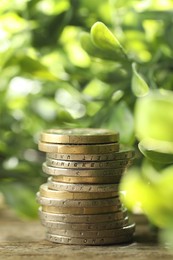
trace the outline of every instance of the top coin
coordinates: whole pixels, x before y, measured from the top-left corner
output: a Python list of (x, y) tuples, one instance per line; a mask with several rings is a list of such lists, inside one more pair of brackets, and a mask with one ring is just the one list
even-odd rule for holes
[(75, 128), (71, 129), (50, 129), (45, 131), (41, 133), (40, 140), (40, 141), (45, 142), (51, 143), (70, 144), (104, 144), (109, 143), (118, 142), (119, 138), (119, 133), (107, 129), (89, 128)]

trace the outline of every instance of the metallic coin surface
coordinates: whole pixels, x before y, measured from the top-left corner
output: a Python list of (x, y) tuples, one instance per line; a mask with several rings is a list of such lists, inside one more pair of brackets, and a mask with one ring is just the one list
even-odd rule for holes
[(136, 153), (132, 150), (128, 149), (126, 150), (121, 150), (118, 152), (109, 153), (105, 154), (71, 154), (51, 153), (47, 153), (47, 158), (56, 159), (56, 160), (81, 161), (112, 161), (121, 160), (130, 159), (134, 158), (135, 154)]
[(64, 229), (50, 228), (48, 228), (48, 232), (52, 234), (64, 236), (77, 237), (82, 238), (82, 237), (86, 238), (90, 238), (107, 237), (115, 237), (120, 236), (127, 235), (127, 236), (135, 232), (135, 225), (133, 224), (130, 225), (122, 226), (117, 225), (115, 228), (111, 229), (102, 229), (102, 226), (99, 230), (99, 227), (96, 231), (95, 229), (90, 230), (87, 228), (83, 229), (85, 230), (80, 230), (66, 229), (66, 226), (64, 226)]
[[(57, 222), (53, 222), (43, 221), (41, 222), (43, 226), (46, 226), (50, 230), (52, 231), (53, 229), (57, 231), (56, 232), (57, 234), (58, 230), (67, 230), (72, 231), (76, 230), (85, 231), (83, 230), (90, 231), (94, 230), (93, 231), (107, 230), (118, 229), (127, 226), (129, 221), (128, 217), (122, 220), (118, 220), (111, 222), (90, 223), (73, 223)], [(72, 234), (71, 235), (72, 237)]]
[(60, 214), (58, 213), (69, 214), (94, 214), (107, 213), (116, 212), (122, 210), (122, 207), (118, 205), (103, 207), (89, 207), (85, 208), (79, 207), (62, 207), (44, 206), (43, 204), (42, 209), (42, 210), (46, 212)]
[(51, 206), (58, 207), (95, 207), (120, 205), (120, 201), (119, 198), (115, 197), (115, 198), (102, 199), (82, 200), (64, 199), (60, 199), (48, 198), (40, 196), (39, 191), (37, 194), (37, 202), (41, 205)]
[(61, 191), (78, 192), (111, 192), (118, 191), (118, 184), (75, 184), (69, 183), (53, 182), (51, 178), (52, 177), (48, 178), (48, 187), (51, 189)]
[(94, 161), (90, 162), (86, 162), (68, 161), (56, 160), (48, 158), (46, 159), (46, 163), (48, 166), (60, 168), (68, 168), (85, 169), (97, 169), (112, 168), (114, 169), (121, 168), (123, 167), (131, 164), (131, 160), (126, 160), (108, 161), (102, 161), (98, 162)]
[(44, 197), (50, 198), (63, 199), (95, 199), (110, 198), (118, 196), (120, 194), (117, 192), (111, 192), (97, 193), (99, 192), (94, 193), (90, 192), (90, 193), (71, 192), (65, 191), (60, 191), (52, 190), (48, 188), (48, 184), (47, 183), (40, 185), (40, 195)]
[(40, 207), (39, 210), (39, 215), (41, 220), (48, 222), (57, 222), (76, 223), (94, 223), (107, 222), (111, 222), (115, 221), (122, 220), (127, 217), (127, 209), (111, 213), (97, 214), (88, 215), (72, 214), (58, 214), (46, 212), (42, 211), (42, 207)]
[(119, 176), (121, 177), (123, 173), (126, 169), (126, 167), (122, 167), (117, 169), (72, 169), (62, 168), (52, 167), (47, 165), (45, 161), (42, 166), (42, 168), (43, 172), (49, 175), (55, 176), (64, 175), (62, 176), (77, 177), (79, 176), (84, 177), (104, 177), (109, 176), (107, 177)]
[(46, 239), (52, 242), (63, 244), (78, 245), (105, 245), (118, 244), (123, 243), (132, 242), (133, 238), (133, 234), (131, 235), (125, 236), (127, 235), (122, 236), (112, 237), (94, 238), (74, 238), (65, 236), (61, 236), (48, 233), (46, 235)]
[(81, 145), (59, 144), (53, 144), (39, 141), (38, 143), (38, 147), (40, 151), (51, 153), (60, 153), (69, 154), (69, 153), (76, 154), (92, 154), (105, 153), (110, 153), (119, 151), (119, 145), (118, 143), (100, 144)]
[(73, 183), (79, 184), (77, 183), (83, 184), (87, 183), (94, 184), (106, 184), (110, 183), (111, 184), (115, 183), (119, 183), (121, 178), (121, 175), (109, 176), (104, 177), (106, 176), (94, 177), (85, 177), (87, 176), (82, 177), (78, 176), (78, 177), (69, 176), (65, 176), (59, 175), (61, 176), (54, 176), (52, 177), (52, 181), (58, 182)]
[(75, 128), (71, 129), (50, 129), (41, 133), (41, 137), (40, 138), (42, 142), (56, 143), (75, 144), (85, 144), (108, 143), (117, 142), (119, 139), (119, 134), (116, 132), (106, 129), (86, 128)]

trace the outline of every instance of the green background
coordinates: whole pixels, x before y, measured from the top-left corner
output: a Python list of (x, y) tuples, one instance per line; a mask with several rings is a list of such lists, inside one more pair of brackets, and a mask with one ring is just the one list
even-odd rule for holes
[[(0, 129), (0, 189), (7, 203), (22, 218), (36, 218), (38, 206), (35, 201), (35, 195), (41, 184), (47, 180), (41, 169), (41, 165), (44, 160), (44, 154), (38, 151), (37, 146), (40, 132), (46, 129), (54, 127), (101, 127), (115, 130), (120, 132), (120, 142), (126, 146), (133, 146), (136, 151), (136, 159), (133, 166), (123, 178), (120, 189), (126, 190), (126, 196), (122, 198), (127, 207), (134, 212), (144, 212), (152, 223), (165, 231), (173, 229), (173, 208), (172, 204), (173, 194), (172, 184), (173, 178), (173, 92), (173, 60), (173, 1), (169, 1), (105, 0), (92, 1), (88, 0), (79, 1), (75, 0), (22, 0), (3, 0), (0, 4)], [(164, 236), (173, 240), (170, 232)], [(98, 21), (103, 22), (94, 24)]]

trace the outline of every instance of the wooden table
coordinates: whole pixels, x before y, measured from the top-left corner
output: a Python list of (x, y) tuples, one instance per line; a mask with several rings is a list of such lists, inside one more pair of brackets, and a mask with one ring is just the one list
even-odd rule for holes
[(113, 260), (118, 259), (125, 260), (145, 260), (143, 259), (152, 260), (158, 259), (169, 260), (173, 259), (173, 254), (165, 248), (158, 245), (157, 240), (157, 236), (150, 231), (146, 219), (142, 216), (135, 217), (137, 225), (133, 243), (124, 245), (102, 246), (75, 246), (55, 244), (45, 240), (45, 231), (39, 221), (22, 221), (16, 218), (8, 212), (0, 213), (0, 259), (7, 260), (25, 259), (44, 260), (79, 260), (77, 259), (83, 260), (87, 259), (94, 260)]

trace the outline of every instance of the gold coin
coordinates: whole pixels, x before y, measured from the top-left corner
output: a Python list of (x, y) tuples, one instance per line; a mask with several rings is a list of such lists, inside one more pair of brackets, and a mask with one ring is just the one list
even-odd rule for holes
[(66, 236), (62, 236), (49, 233), (46, 234), (46, 239), (49, 241), (62, 244), (80, 245), (105, 245), (118, 244), (123, 243), (132, 242), (133, 238), (133, 233), (132, 235), (128, 235), (113, 237), (109, 237), (91, 238), (75, 238)]
[(106, 129), (83, 128), (77, 128), (75, 129), (50, 129), (41, 133), (41, 138), (40, 138), (42, 142), (54, 143), (75, 144), (94, 144), (98, 143), (100, 144), (117, 142), (119, 139), (119, 134), (116, 132)]
[(94, 214), (107, 213), (116, 212), (120, 210), (121, 210), (121, 208), (120, 206), (116, 206), (100, 207), (83, 208), (79, 207), (62, 207), (44, 206), (43, 204), (42, 209), (45, 212), (60, 214), (58, 213), (69, 214)]
[(114, 177), (122, 176), (122, 174), (125, 170), (126, 168), (125, 166), (117, 169), (110, 168), (106, 169), (73, 169), (52, 167), (47, 165), (45, 161), (42, 166), (43, 172), (49, 175), (56, 176), (62, 175), (64, 176), (73, 177), (77, 176), (76, 177), (80, 176), (83, 177)]
[(47, 158), (55, 159), (57, 160), (82, 161), (112, 161), (129, 159), (134, 158), (135, 154), (136, 153), (132, 150), (126, 149), (128, 150), (121, 150), (118, 152), (109, 153), (105, 154), (70, 154), (52, 153), (47, 153)]
[(59, 153), (70, 154), (68, 153), (77, 154), (91, 154), (106, 153), (110, 153), (119, 151), (119, 144), (117, 143), (101, 144), (91, 145), (93, 144), (87, 145), (75, 145), (55, 144), (48, 143), (39, 141), (38, 146), (40, 151), (46, 152), (49, 153)]
[(101, 199), (83, 200), (64, 199), (60, 199), (50, 198), (40, 196), (39, 192), (38, 191), (36, 198), (37, 198), (37, 202), (41, 205), (59, 207), (85, 207), (83, 208), (92, 207), (111, 206), (118, 205), (120, 206), (121, 204), (119, 198), (116, 197), (112, 198)]
[(98, 162), (94, 161), (90, 162), (68, 161), (58, 160), (47, 158), (46, 161), (46, 163), (48, 166), (60, 168), (68, 168), (85, 169), (105, 169), (111, 168), (115, 169), (130, 165), (131, 164), (131, 160), (126, 160), (108, 161), (102, 161)]
[(94, 199), (109, 198), (118, 196), (118, 192), (111, 192), (97, 193), (99, 192), (91, 193), (93, 192), (87, 193), (83, 193), (85, 192), (80, 193), (76, 192), (60, 191), (53, 190), (49, 189), (47, 183), (40, 186), (40, 195), (44, 197), (50, 198), (63, 199)]
[(49, 178), (48, 179), (48, 187), (51, 189), (61, 191), (78, 192), (113, 192), (118, 191), (118, 184), (75, 184), (69, 183), (53, 182), (51, 177)]
[(102, 176), (94, 177), (85, 177), (87, 176), (82, 177), (78, 176), (78, 177), (69, 176), (65, 176), (59, 175), (61, 176), (54, 176), (52, 177), (52, 181), (57, 182), (71, 183), (82, 184), (90, 183), (91, 184), (112, 184), (119, 183), (121, 178), (121, 175), (118, 175), (106, 177)]
[(76, 214), (66, 214), (54, 213), (46, 212), (42, 211), (42, 207), (40, 207), (39, 210), (39, 215), (41, 220), (48, 222), (56, 222), (75, 223), (95, 223), (106, 222), (106, 223), (125, 219), (127, 216), (127, 210), (125, 209), (120, 210), (116, 212), (110, 213), (86, 215)]
[[(129, 224), (129, 220), (128, 217), (126, 218), (121, 220), (117, 220), (112, 222), (108, 222), (92, 223), (75, 223), (57, 222), (53, 222), (43, 221), (42, 219), (42, 225), (46, 226), (50, 231), (51, 229), (51, 234), (53, 229), (55, 230), (54, 234), (58, 234), (58, 231), (62, 230), (66, 231), (92, 231), (109, 230), (121, 228), (128, 225)], [(75, 232), (74, 232), (74, 236), (71, 232), (71, 236), (75, 237)], [(92, 234), (92, 232), (90, 235), (91, 238)], [(66, 235), (68, 235), (67, 233)]]

